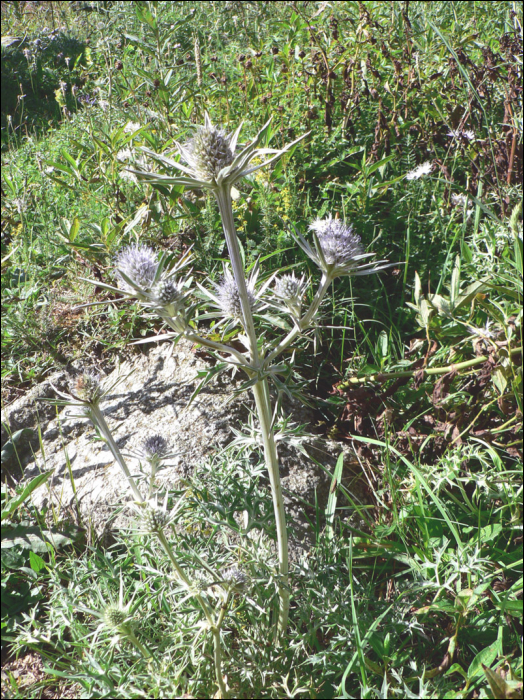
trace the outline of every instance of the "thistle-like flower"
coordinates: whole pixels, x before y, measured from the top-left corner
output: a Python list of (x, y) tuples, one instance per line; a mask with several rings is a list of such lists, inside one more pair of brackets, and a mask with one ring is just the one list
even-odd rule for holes
[(145, 291), (151, 288), (156, 280), (159, 262), (157, 253), (151, 247), (144, 245), (130, 245), (123, 249), (117, 257), (116, 262), (117, 271), (116, 275), (120, 287), (126, 292), (133, 294), (137, 290)]
[(88, 279), (84, 280), (127, 298), (135, 298), (145, 306), (154, 310), (163, 318), (169, 321), (172, 327), (176, 326), (177, 332), (183, 332), (187, 325), (187, 321), (185, 317), (184, 306), (188, 293), (189, 278), (180, 279), (176, 282), (173, 276), (190, 262), (190, 251), (189, 249), (168, 273), (165, 269), (168, 258), (165, 254), (159, 256), (151, 247), (144, 245), (132, 245), (123, 249), (116, 258), (116, 267), (115, 276), (119, 286), (115, 287), (98, 281)]
[(238, 593), (245, 590), (249, 581), (249, 577), (237, 567), (233, 566), (222, 572), (222, 580), (233, 592)]
[(302, 300), (305, 291), (306, 283), (305, 275), (298, 279), (294, 273), (277, 277), (275, 281), (274, 292), (275, 296), (282, 300), (294, 318), (299, 319), (301, 314)]
[[(243, 324), (243, 316), (239, 290), (234, 277), (230, 269), (224, 266), (224, 274), (221, 280), (218, 284), (214, 284), (215, 294), (198, 284), (201, 294), (208, 299), (219, 311), (202, 316), (202, 318), (208, 318), (223, 317), (221, 323), (228, 321), (241, 321)], [(256, 265), (246, 281), (247, 295), (249, 304), (252, 312), (256, 312), (265, 307), (260, 300), (273, 278), (264, 283), (256, 292), (255, 290), (256, 284), (259, 273), (258, 265)]]
[(193, 579), (191, 581), (190, 592), (194, 595), (198, 595), (206, 592), (212, 583), (206, 574), (199, 572), (195, 572)]
[(315, 251), (300, 234), (296, 233), (295, 239), (302, 249), (321, 269), (328, 279), (334, 279), (340, 276), (360, 276), (374, 273), (392, 265), (382, 261), (361, 263), (366, 259), (374, 255), (371, 253), (365, 253), (359, 236), (353, 232), (353, 227), (329, 216), (324, 220), (317, 219), (309, 227), (314, 235)]
[(122, 608), (116, 604), (108, 604), (104, 611), (103, 616), (105, 624), (111, 629), (122, 630), (129, 619), (129, 614), (127, 610)]
[(144, 530), (150, 533), (156, 533), (161, 532), (168, 523), (170, 519), (170, 514), (164, 509), (155, 505), (149, 504), (144, 510), (142, 514), (142, 525)]
[[(178, 150), (185, 165), (165, 155), (155, 153), (144, 147), (143, 151), (167, 169), (181, 171), (180, 175), (154, 173), (141, 170), (131, 170), (135, 175), (154, 184), (175, 185), (183, 185), (187, 188), (216, 190), (222, 188), (230, 188), (240, 179), (273, 162), (308, 134), (303, 135), (282, 149), (257, 148), (266, 134), (270, 121), (265, 124), (252, 142), (242, 147), (238, 154), (235, 153), (242, 124), (234, 131), (228, 134), (222, 129), (214, 126), (206, 112), (204, 125), (199, 127), (193, 138), (184, 145), (177, 143)], [(251, 161), (258, 156), (262, 162), (250, 166)], [(270, 155), (268, 159), (261, 158)]]
[(169, 448), (167, 440), (160, 435), (156, 434), (147, 438), (146, 438), (142, 444), (142, 451), (146, 459), (151, 460), (160, 460), (167, 456), (169, 452)]
[(202, 180), (209, 181), (215, 181), (221, 170), (231, 165), (234, 159), (234, 155), (230, 145), (230, 139), (224, 130), (216, 128), (210, 125), (202, 127), (199, 127), (194, 137), (185, 148), (181, 151), (185, 156), (185, 160), (191, 165)]
[(161, 279), (155, 287), (153, 291), (155, 300), (159, 306), (163, 307), (168, 311), (171, 316), (175, 316), (179, 312), (183, 305), (186, 295), (184, 292), (185, 281), (176, 282), (171, 278)]
[(82, 374), (77, 377), (72, 386), (72, 393), (77, 399), (88, 404), (97, 404), (103, 394), (103, 391), (100, 380), (100, 375), (85, 370)]
[[(242, 310), (239, 290), (235, 280), (229, 269), (225, 269), (224, 276), (219, 284), (215, 285), (217, 296), (219, 306), (225, 315), (237, 319), (242, 319)], [(250, 279), (247, 283), (247, 291), (248, 299), (251, 310), (255, 310), (256, 300), (254, 285), (254, 280)]]
[(322, 252), (326, 262), (330, 265), (337, 266), (342, 266), (350, 264), (359, 259), (364, 254), (364, 250), (361, 244), (360, 236), (354, 233), (352, 225), (347, 225), (339, 219), (333, 219), (330, 214), (327, 219), (323, 220), (317, 219), (309, 226), (310, 230), (315, 232), (319, 241)]

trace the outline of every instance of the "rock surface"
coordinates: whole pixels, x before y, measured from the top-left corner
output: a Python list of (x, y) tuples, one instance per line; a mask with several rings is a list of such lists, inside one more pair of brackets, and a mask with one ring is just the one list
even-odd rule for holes
[[(190, 343), (182, 341), (176, 345), (162, 343), (132, 362), (126, 362), (104, 379), (104, 384), (111, 385), (117, 377), (125, 377), (100, 405), (118, 446), (125, 455), (137, 450), (147, 437), (158, 433), (168, 439), (175, 456), (158, 475), (158, 484), (173, 486), (234, 437), (231, 428), (242, 429), (252, 405), (249, 392), (231, 399), (231, 390), (239, 385), (226, 374), (204, 388), (188, 407), (189, 400), (200, 380), (196, 374), (210, 365), (194, 352)], [(88, 419), (72, 416), (70, 407), (62, 408), (57, 418), (55, 407), (34, 399), (53, 396), (51, 382), (63, 390), (69, 381), (67, 375), (61, 372), (39, 387), (19, 405), (12, 404), (2, 419), (9, 423), (12, 431), (40, 426), (43, 448), (25, 467), (24, 477), (31, 478), (45, 470), (52, 470), (52, 476), (32, 495), (36, 507), (52, 504), (60, 513), (93, 525), (98, 536), (104, 536), (108, 530), (126, 525), (130, 516), (128, 509), (114, 508), (131, 500), (129, 485), (104, 442), (99, 440)], [(330, 484), (330, 476), (293, 446), (279, 443), (282, 482), (289, 520), (299, 540), (308, 540), (303, 501), (314, 503), (316, 494), (320, 507), (325, 508)], [(307, 452), (332, 474), (342, 445), (328, 441), (311, 440), (304, 445)], [(293, 406), (294, 421), (302, 423), (311, 421), (311, 414), (303, 406)], [(130, 470), (137, 469), (138, 460), (129, 457)], [(346, 447), (348, 463), (355, 460)]]

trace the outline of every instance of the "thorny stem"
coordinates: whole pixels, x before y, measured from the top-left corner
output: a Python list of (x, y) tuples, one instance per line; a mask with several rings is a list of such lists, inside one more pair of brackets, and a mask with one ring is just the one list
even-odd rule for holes
[[(289, 590), (287, 528), (275, 438), (271, 426), (272, 411), (267, 381), (264, 377), (255, 383), (253, 389), (263, 442), (265, 460), (270, 481), (277, 533), (277, 544), (279, 563), (279, 608), (276, 635), (277, 643), (281, 640), (286, 630), (289, 612), (290, 599)], [(251, 308), (249, 303), (244, 270), (235, 227), (229, 185), (215, 189), (215, 194), (221, 215), (223, 228), (230, 257), (234, 276), (239, 292), (245, 330), (248, 342), (252, 367), (255, 371), (260, 370), (264, 358), (260, 356)]]

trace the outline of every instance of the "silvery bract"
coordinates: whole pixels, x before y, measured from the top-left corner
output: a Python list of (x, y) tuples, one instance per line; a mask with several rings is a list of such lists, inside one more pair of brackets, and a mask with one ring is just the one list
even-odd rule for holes
[[(195, 136), (183, 145), (177, 142), (178, 150), (185, 165), (165, 155), (155, 153), (144, 147), (143, 151), (166, 168), (179, 170), (181, 174), (177, 176), (148, 172), (141, 170), (131, 170), (136, 176), (152, 183), (168, 185), (183, 185), (188, 188), (207, 189), (215, 190), (221, 187), (233, 186), (240, 179), (271, 163), (308, 135), (306, 133), (282, 149), (257, 148), (263, 138), (271, 120), (266, 123), (251, 143), (244, 146), (235, 154), (242, 123), (235, 131), (228, 134), (223, 130), (212, 125), (209, 116), (206, 112), (204, 126), (198, 127)], [(256, 158), (263, 160), (252, 167), (251, 161)]]

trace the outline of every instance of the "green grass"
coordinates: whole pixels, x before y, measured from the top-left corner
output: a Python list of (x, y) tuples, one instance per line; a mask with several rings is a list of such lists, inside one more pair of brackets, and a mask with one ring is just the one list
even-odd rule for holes
[[(2, 35), (21, 39), (2, 51), (2, 148), (2, 402), (8, 403), (53, 370), (76, 360), (111, 366), (130, 340), (154, 334), (161, 326), (140, 317), (136, 308), (99, 306), (77, 312), (76, 305), (106, 298), (78, 279), (86, 274), (111, 283), (112, 260), (123, 245), (139, 241), (179, 254), (193, 244), (195, 279), (218, 278), (226, 255), (218, 210), (210, 198), (134, 183), (124, 173), (124, 150), (145, 146), (160, 153), (187, 139), (207, 110), (214, 121), (232, 128), (245, 119), (242, 138), (250, 139), (271, 115), (275, 149), (310, 129), (310, 137), (272, 170), (242, 183), (234, 207), (247, 265), (261, 259), (263, 277), (281, 268), (317, 273), (292, 241), (291, 224), (305, 234), (310, 219), (337, 212), (353, 224), (367, 249), (398, 264), (381, 275), (339, 281), (324, 308), (316, 355), (305, 342), (296, 348), (296, 365), (315, 401), (319, 432), (354, 447), (355, 463), (331, 495), (328, 517), (314, 502), (305, 510), (316, 542), (292, 572), (293, 594), (288, 639), (280, 649), (267, 642), (276, 585), (272, 566), (270, 500), (261, 465), (239, 447), (199, 468), (187, 489), (187, 505), (179, 519), (186, 559), (204, 556), (215, 569), (240, 561), (252, 579), (248, 595), (236, 599), (224, 630), (225, 670), (234, 697), (348, 698), (353, 697), (522, 697), (521, 421), (522, 417), (522, 214), (514, 209), (522, 197), (521, 7), (511, 2), (369, 3), (197, 3), (193, 13), (187, 3), (91, 3), (91, 11), (74, 3), (6, 4), (2, 9)], [(2, 624), (9, 663), (32, 650), (44, 658), (45, 675), (31, 686), (10, 672), (2, 682), (5, 697), (46, 697), (45, 692), (70, 690), (75, 697), (211, 697), (215, 691), (210, 635), (202, 631), (195, 642), (196, 606), (166, 581), (167, 560), (150, 539), (131, 532), (107, 547), (75, 535), (56, 548), (40, 537), (2, 553)], [(121, 579), (129, 599), (140, 600), (136, 615), (140, 639), (155, 655), (148, 664), (128, 642), (111, 635), (93, 612), (118, 597)], [(10, 526), (45, 531), (53, 517), (25, 503), (5, 518)], [(234, 512), (251, 509), (255, 526), (249, 538), (237, 529)], [(428, 161), (432, 172), (410, 181), (405, 174)], [(480, 358), (486, 361), (440, 374), (439, 369)], [(201, 84), (197, 78), (195, 38), (201, 51)], [(44, 26), (58, 29), (55, 52)]]

